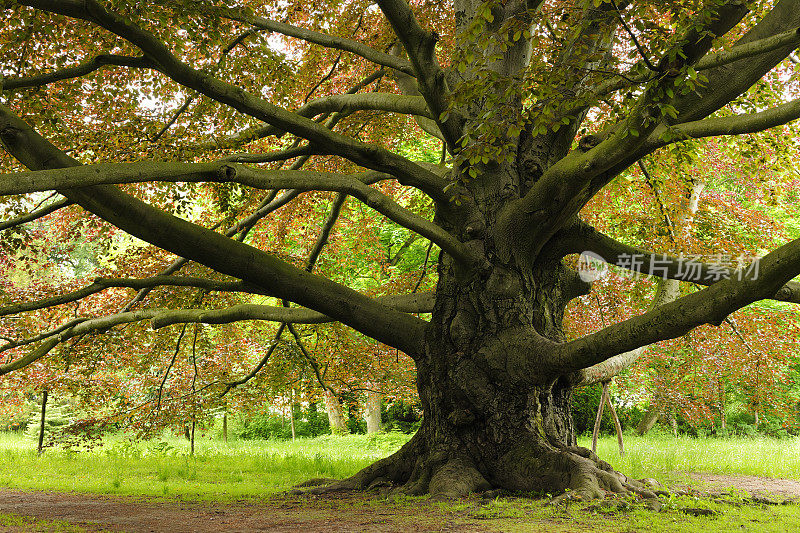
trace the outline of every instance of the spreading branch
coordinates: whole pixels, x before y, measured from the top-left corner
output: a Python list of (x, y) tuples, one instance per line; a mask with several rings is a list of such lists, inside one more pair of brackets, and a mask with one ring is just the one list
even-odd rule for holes
[(447, 201), (448, 197), (440, 187), (440, 180), (418, 165), (401, 156), (376, 145), (369, 145), (332, 131), (314, 121), (275, 105), (232, 84), (195, 69), (180, 60), (155, 36), (114, 13), (108, 11), (95, 0), (67, 0), (63, 1), (45, 0), (26, 0), (22, 4), (47, 11), (89, 21), (128, 41), (142, 50), (146, 57), (157, 63), (161, 71), (174, 81), (241, 112), (309, 141), (317, 148), (327, 153), (336, 154), (364, 167), (392, 174), (403, 184), (418, 188), (438, 201)]
[[(722, 265), (713, 265), (690, 259), (655, 253), (622, 243), (596, 230), (590, 226), (584, 225), (572, 251), (590, 251), (600, 256), (607, 262), (640, 274), (693, 283), (704, 286), (711, 286), (725, 279), (737, 277), (736, 270)], [(800, 283), (788, 282), (766, 298), (793, 303), (800, 303)], [(763, 267), (763, 260), (760, 260), (759, 269)]]
[(462, 135), (461, 119), (451, 109), (451, 92), (447, 84), (444, 72), (439, 65), (435, 53), (435, 47), (439, 37), (435, 32), (427, 32), (421, 27), (406, 0), (378, 0), (378, 4), (400, 39), (410, 59), (420, 92), (424, 98), (431, 113), (447, 143), (450, 153), (455, 153), (456, 144)]
[(318, 32), (257, 16), (250, 16), (230, 9), (222, 12), (223, 16), (230, 19), (249, 24), (257, 28), (304, 40), (325, 47), (349, 52), (362, 57), (376, 64), (403, 72), (410, 75), (414, 75), (414, 70), (408, 61), (374, 49), (364, 44), (354, 40)]
[(800, 238), (779, 248), (762, 258), (759, 273), (737, 271), (738, 275), (718, 282), (702, 290), (695, 292), (635, 317), (607, 327), (597, 332), (558, 346), (551, 346), (551, 351), (544, 364), (557, 372), (573, 372), (601, 362), (615, 355), (660, 341), (678, 337), (703, 324), (720, 325), (729, 314), (756, 301), (771, 298), (794, 277), (800, 274)]
[[(277, 135), (281, 133), (279, 129), (269, 125), (262, 125), (248, 128), (237, 133), (213, 139), (191, 147), (193, 149), (199, 151), (224, 149), (233, 148), (273, 135)], [(355, 94), (359, 91), (385, 75), (386, 71), (381, 69), (369, 75), (356, 84), (343, 94)], [(328, 121), (324, 126), (330, 130), (340, 117), (336, 117), (335, 121)]]
[[(265, 252), (227, 238), (217, 233), (159, 210), (109, 185), (98, 185), (89, 188), (65, 189), (60, 192), (86, 209), (130, 234), (182, 257), (196, 261), (223, 274), (230, 275), (264, 288), (280, 297), (319, 311), (387, 344), (398, 348), (413, 356), (422, 353), (422, 343), (425, 321), (391, 309), (338, 283), (303, 271)], [(78, 162), (67, 156), (39, 135), (5, 106), (0, 105), (0, 139), (8, 152), (29, 168), (36, 169), (79, 166)]]
[(6, 91), (23, 88), (38, 87), (64, 80), (81, 77), (107, 66), (121, 66), (133, 68), (146, 68), (151, 69), (156, 68), (155, 64), (145, 57), (134, 57), (110, 54), (100, 54), (87, 61), (74, 66), (58, 70), (52, 72), (17, 78), (3, 78), (2, 83), (2, 90)]
[[(41, 345), (28, 354), (5, 365), (0, 365), (0, 375), (19, 369), (32, 363), (44, 356), (59, 344), (78, 336), (105, 331), (119, 325), (150, 320), (153, 329), (160, 329), (169, 325), (193, 323), (214, 324), (225, 324), (247, 320), (258, 320), (304, 324), (317, 324), (331, 322), (335, 320), (320, 313), (307, 309), (251, 304), (243, 304), (226, 308), (213, 310), (201, 309), (144, 309), (95, 318), (80, 318), (74, 319), (52, 330), (21, 342), (9, 343), (0, 348), (2, 351), (22, 346), (43, 340)], [(433, 306), (433, 296), (427, 292), (414, 294), (386, 296), (375, 299), (387, 307), (403, 313), (415, 313), (430, 312)]]
[(0, 175), (0, 196), (27, 192), (68, 189), (98, 185), (156, 181), (177, 182), (232, 182), (260, 189), (281, 189), (334, 191), (346, 193), (358, 199), (395, 222), (424, 236), (437, 244), (447, 253), (467, 267), (477, 266), (481, 260), (446, 230), (407, 210), (379, 191), (365, 184), (359, 177), (326, 172), (279, 170), (262, 170), (231, 163), (185, 163), (138, 162), (134, 163), (99, 164), (57, 169), (22, 172)]
[(194, 277), (183, 277), (163, 275), (142, 279), (116, 278), (98, 278), (90, 285), (69, 293), (40, 300), (9, 305), (0, 307), (0, 316), (6, 316), (41, 309), (53, 307), (80, 300), (109, 288), (130, 288), (138, 290), (166, 286), (199, 288), (207, 291), (224, 292), (241, 292), (265, 295), (263, 289), (238, 281), (217, 281)]
[(0, 222), (0, 231), (19, 226), (44, 217), (56, 211), (74, 204), (69, 199), (62, 198), (48, 205), (41, 207), (30, 212), (6, 221)]

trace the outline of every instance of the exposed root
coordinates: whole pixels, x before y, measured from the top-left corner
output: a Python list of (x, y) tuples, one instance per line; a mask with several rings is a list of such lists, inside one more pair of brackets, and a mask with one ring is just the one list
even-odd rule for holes
[(517, 446), (491, 467), (496, 474), (491, 477), (484, 475), (468, 455), (448, 450), (430, 451), (423, 443), (423, 439), (416, 436), (394, 454), (371, 465), (349, 478), (321, 486), (313, 486), (324, 480), (313, 480), (297, 486), (312, 488), (292, 490), (289, 494), (323, 494), (342, 491), (373, 490), (395, 491), (412, 496), (428, 494), (437, 499), (449, 499), (499, 489), (513, 491), (537, 492), (541, 494), (557, 494), (551, 503), (558, 503), (567, 500), (588, 500), (605, 498), (610, 493), (634, 493), (645, 498), (654, 498), (657, 493), (665, 493), (653, 485), (653, 480), (633, 480), (616, 471), (587, 448), (543, 446), (533, 441)]
[(491, 490), (492, 486), (476, 468), (470, 460), (463, 457), (456, 457), (447, 462), (434, 473), (429, 484), (428, 490), (432, 496), (442, 499), (461, 497), (473, 493)]
[(566, 499), (587, 500), (604, 498), (608, 493), (624, 493), (631, 492), (645, 498), (655, 498), (656, 494), (642, 482), (631, 479), (613, 469), (610, 464), (602, 460), (589, 449), (578, 447), (569, 447), (554, 453), (561, 455), (561, 461), (567, 468), (565, 469), (568, 482), (563, 493), (553, 499), (551, 503), (558, 503)]
[[(409, 479), (410, 471), (409, 465), (413, 464), (414, 458), (420, 457), (421, 440), (417, 434), (399, 450), (390, 456), (380, 460), (365, 468), (349, 478), (324, 485), (305, 490), (295, 489), (288, 494), (322, 494), (345, 491), (366, 490), (382, 485), (393, 484), (403, 484)], [(310, 486), (307, 481), (301, 486)]]

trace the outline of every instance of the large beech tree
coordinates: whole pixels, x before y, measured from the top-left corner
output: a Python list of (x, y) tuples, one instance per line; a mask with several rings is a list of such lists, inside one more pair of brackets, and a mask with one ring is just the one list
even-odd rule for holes
[[(639, 250), (598, 231), (581, 219), (582, 208), (630, 166), (663, 148), (705, 137), (741, 135), (782, 126), (800, 117), (800, 100), (791, 100), (793, 79), (787, 58), (800, 43), (800, 2), (567, 0), (456, 0), (452, 2), (327, 0), (306, 8), (302, 2), (99, 2), (95, 0), (26, 0), (5, 4), (2, 65), (4, 102), (0, 107), (0, 138), (6, 151), (28, 171), (7, 160), (0, 191), (21, 212), (5, 228), (77, 206), (125, 232), (179, 257), (155, 277), (102, 279), (69, 293), (3, 306), (2, 314), (11, 315), (61, 305), (119, 286), (142, 291), (119, 314), (77, 318), (28, 339), (0, 369), (3, 374), (33, 363), (72, 338), (136, 321), (151, 320), (154, 329), (173, 324), (264, 320), (292, 324), (338, 321), (413, 358), (425, 423), (403, 449), (328, 489), (365, 488), (377, 481), (393, 482), (409, 493), (457, 494), (497, 488), (599, 496), (603, 490), (649, 492), (577, 445), (568, 406), (573, 385), (617, 372), (622, 353), (683, 334), (705, 323), (720, 325), (730, 313), (762, 298), (800, 303), (800, 241), (789, 242), (761, 258), (758, 270), (744, 267), (721, 278), (714, 264), (688, 271), (680, 258)], [(372, 297), (312, 271), (344, 197), (361, 202), (440, 248), (436, 291)], [(574, 254), (589, 250), (622, 267), (707, 287), (569, 342), (561, 329), (565, 305), (592, 289), (572, 267)], [(271, 213), (312, 191), (335, 191), (340, 197), (308, 262), (294, 263), (247, 235)], [(284, 305), (170, 309), (148, 305), (147, 290), (163, 286), (188, 286), (207, 291), (263, 294), (281, 299)], [(204, 203), (185, 206), (202, 182), (233, 188), (253, 201), (217, 222), (202, 214)], [(403, 140), (423, 133), (442, 140), (442, 164), (422, 163), (397, 151)], [(39, 192), (55, 190), (58, 199), (22, 214)], [(204, 265), (214, 276), (175, 275), (186, 262)], [(769, 77), (772, 98), (748, 96), (751, 87)]]

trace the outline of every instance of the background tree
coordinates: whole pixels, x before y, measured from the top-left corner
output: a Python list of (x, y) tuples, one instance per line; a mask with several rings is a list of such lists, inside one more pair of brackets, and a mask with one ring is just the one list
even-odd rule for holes
[[(630, 166), (663, 148), (708, 137), (746, 134), (786, 124), (799, 116), (792, 72), (772, 94), (750, 88), (772, 77), (800, 42), (800, 6), (796, 0), (747, 4), (741, 1), (653, 2), (500, 0), (408, 3), (404, 0), (330, 1), (309, 9), (291, 1), (220, 6), (204, 2), (100, 3), (93, 0), (25, 0), (5, 6), (8, 23), (2, 32), (4, 104), (0, 108), (0, 138), (8, 153), (29, 171), (6, 159), (0, 194), (18, 196), (53, 190), (62, 196), (5, 226), (61, 210), (90, 212), (98, 236), (113, 235), (110, 225), (181, 258), (154, 267), (145, 277), (100, 280), (70, 293), (4, 306), (3, 315), (54, 308), (111, 288), (193, 287), (180, 309), (151, 306), (144, 291), (114, 314), (78, 316), (16, 348), (0, 373), (18, 370), (82, 335), (149, 319), (156, 330), (177, 323), (226, 323), (249, 319), (293, 324), (337, 321), (412, 358), (425, 419), (418, 433), (398, 452), (329, 489), (366, 487), (378, 478), (400, 484), (407, 493), (460, 494), (494, 487), (598, 496), (604, 490), (649, 492), (576, 444), (569, 412), (570, 393), (587, 368), (639, 347), (680, 336), (706, 323), (721, 325), (730, 313), (762, 299), (800, 302), (800, 241), (784, 242), (754, 265), (733, 270), (702, 263), (695, 272), (679, 257), (646, 252), (604, 234), (581, 219), (582, 210)], [(346, 286), (347, 273), (311, 274), (323, 246), (313, 246), (305, 264), (281, 252), (269, 232), (251, 233), (252, 228), (282, 205), (307, 215), (325, 191), (350, 196), (440, 248), (434, 293), (368, 294)], [(570, 341), (562, 322), (567, 303), (592, 289), (573, 269), (568, 256), (587, 250), (634, 271), (708, 286), (668, 303)], [(415, 117), (414, 123), (443, 142), (443, 166), (399, 154), (404, 139), (417, 134), (411, 121), (395, 115)], [(197, 291), (260, 293), (277, 299), (274, 305), (245, 304), (209, 309), (192, 304)], [(228, 215), (212, 221), (207, 208), (209, 192)], [(190, 260), (203, 267), (173, 275)], [(311, 201), (291, 202), (305, 191)], [(430, 321), (411, 314), (431, 311)]]

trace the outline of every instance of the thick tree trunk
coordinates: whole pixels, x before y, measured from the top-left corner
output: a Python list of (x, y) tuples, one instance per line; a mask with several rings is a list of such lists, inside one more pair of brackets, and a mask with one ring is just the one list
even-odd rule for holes
[(349, 432), (344, 418), (340, 402), (338, 398), (334, 393), (327, 389), (324, 392), (324, 396), (325, 406), (328, 417), (330, 428), (332, 434), (345, 434)]
[(382, 428), (381, 411), (382, 395), (374, 391), (370, 390), (366, 392), (365, 411), (364, 416), (366, 423), (368, 434), (376, 433), (380, 432)]
[(497, 488), (557, 495), (564, 492), (589, 498), (602, 496), (607, 491), (635, 490), (652, 495), (639, 484), (631, 483), (588, 449), (578, 447), (570, 410), (572, 387), (571, 376), (552, 376), (542, 367), (541, 376), (528, 374), (531, 359), (535, 360), (537, 353), (525, 353), (515, 346), (513, 336), (504, 337), (508, 342), (497, 342), (498, 335), (525, 320), (553, 338), (561, 338), (562, 309), (568, 299), (563, 296), (564, 287), (560, 280), (560, 263), (526, 278), (498, 265), (487, 280), (460, 281), (444, 256), (440, 266), (438, 298), (426, 340), (427, 353), (417, 359), (417, 385), (424, 416), (420, 431), (397, 453), (371, 466), (349, 479), (319, 491), (366, 488), (377, 483), (390, 482), (401, 485), (404, 493), (455, 496)]

